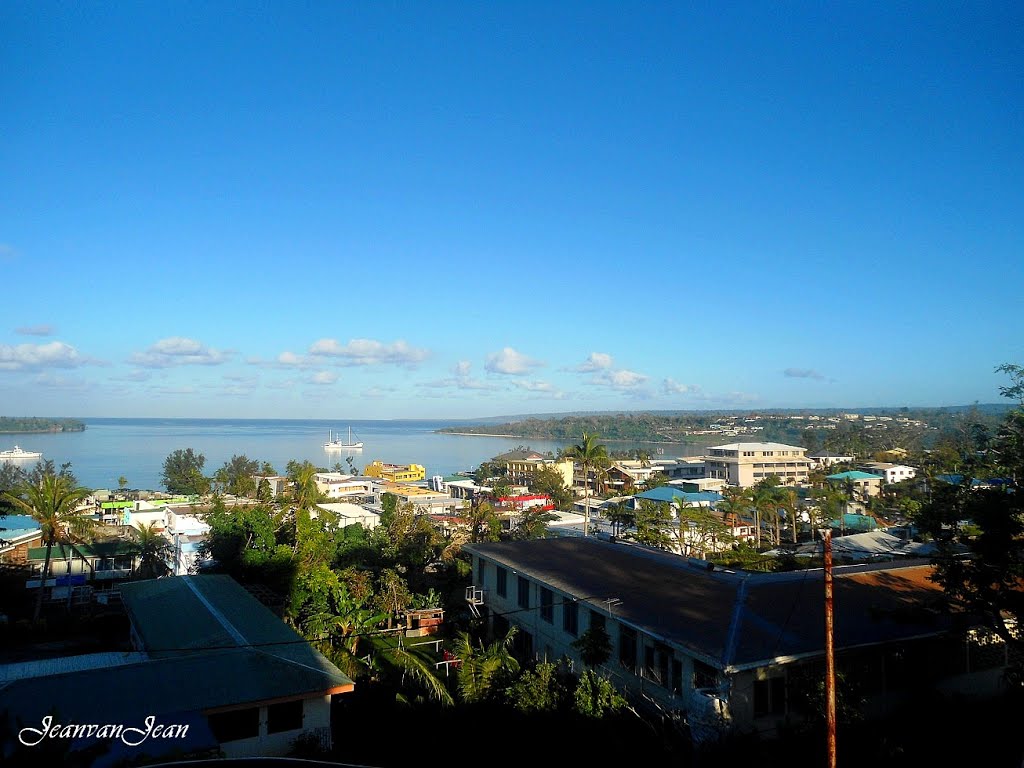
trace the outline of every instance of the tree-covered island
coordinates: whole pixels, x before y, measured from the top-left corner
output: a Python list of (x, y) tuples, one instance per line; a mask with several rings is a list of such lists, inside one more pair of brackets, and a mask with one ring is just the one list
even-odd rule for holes
[(79, 420), (66, 418), (32, 417), (18, 417), (0, 416), (0, 433), (14, 434), (29, 433), (79, 432), (84, 431), (86, 427), (85, 423)]

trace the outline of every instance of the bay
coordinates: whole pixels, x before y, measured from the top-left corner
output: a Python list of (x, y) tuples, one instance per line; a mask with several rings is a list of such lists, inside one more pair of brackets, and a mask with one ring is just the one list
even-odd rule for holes
[[(349, 422), (315, 420), (229, 419), (82, 418), (87, 427), (84, 432), (0, 435), (0, 450), (16, 444), (26, 450), (39, 451), (58, 466), (68, 461), (80, 484), (93, 489), (118, 487), (118, 477), (125, 476), (129, 488), (159, 490), (164, 459), (175, 450), (191, 448), (205, 456), (204, 474), (211, 475), (235, 454), (270, 463), (282, 474), (289, 460), (309, 461), (318, 466), (330, 468), (338, 464), (347, 472), (349, 456), (358, 471), (374, 460), (398, 464), (419, 463), (426, 468), (427, 477), (473, 470), (483, 461), (522, 445), (543, 452), (554, 452), (577, 441), (540, 440), (514, 437), (472, 436), (436, 432), (441, 427), (458, 426), (466, 422), (422, 420), (356, 420)], [(703, 449), (699, 446), (615, 442), (607, 444), (610, 450), (625, 451), (640, 447), (655, 455), (675, 456), (698, 455)], [(323, 446), (331, 432), (347, 437), (350, 426), (354, 437), (364, 443), (363, 451), (325, 450)], [(35, 462), (20, 462), (27, 469)]]

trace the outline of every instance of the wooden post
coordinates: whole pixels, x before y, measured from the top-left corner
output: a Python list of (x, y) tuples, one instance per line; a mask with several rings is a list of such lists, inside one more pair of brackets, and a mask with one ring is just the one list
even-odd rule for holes
[(833, 585), (831, 528), (826, 528), (823, 535), (824, 558), (825, 625), (825, 641), (826, 673), (825, 686), (827, 717), (827, 734), (828, 768), (836, 768), (836, 712), (835, 669), (833, 635)]

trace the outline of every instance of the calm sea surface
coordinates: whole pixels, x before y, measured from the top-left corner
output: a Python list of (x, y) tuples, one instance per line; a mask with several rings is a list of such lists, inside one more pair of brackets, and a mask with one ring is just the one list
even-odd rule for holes
[[(523, 444), (535, 450), (554, 452), (572, 442), (442, 434), (435, 432), (439, 427), (458, 426), (458, 422), (409, 420), (333, 422), (302, 420), (162, 419), (95, 419), (81, 419), (88, 426), (84, 432), (52, 434), (0, 434), (0, 451), (18, 445), (26, 450), (39, 451), (58, 465), (69, 461), (80, 484), (92, 488), (116, 488), (119, 475), (127, 478), (130, 489), (161, 489), (162, 462), (174, 450), (189, 448), (205, 456), (204, 474), (211, 475), (235, 454), (270, 463), (281, 473), (289, 460), (308, 460), (320, 467), (333, 467), (337, 462), (347, 471), (349, 456), (358, 471), (373, 460), (400, 464), (417, 463), (425, 466), (428, 477), (475, 469), (481, 462)], [(346, 438), (350, 426), (354, 438), (364, 443), (363, 451), (327, 451), (323, 447), (331, 431)], [(700, 454), (697, 446), (661, 446), (666, 457)], [(656, 455), (656, 447), (638, 443), (615, 443), (608, 446), (616, 452), (641, 447)], [(21, 462), (22, 466), (31, 467), (35, 462)]]

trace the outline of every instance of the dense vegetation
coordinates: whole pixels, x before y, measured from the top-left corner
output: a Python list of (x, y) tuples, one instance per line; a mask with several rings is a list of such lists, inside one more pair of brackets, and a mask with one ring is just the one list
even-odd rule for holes
[(36, 433), (85, 431), (86, 425), (82, 422), (74, 419), (35, 417), (12, 417), (0, 416), (0, 433)]

